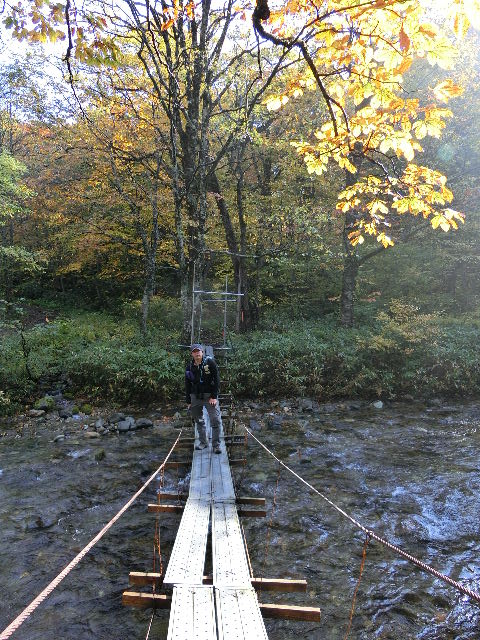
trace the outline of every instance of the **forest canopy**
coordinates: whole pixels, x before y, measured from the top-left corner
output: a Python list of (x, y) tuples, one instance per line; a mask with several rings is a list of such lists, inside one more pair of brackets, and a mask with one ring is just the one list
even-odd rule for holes
[(218, 338), (221, 312), (202, 307), (200, 297), (192, 310), (192, 290), (228, 289), (239, 295), (229, 307), (229, 327), (239, 335), (254, 330), (287, 331), (288, 320), (322, 322), (336, 317), (354, 341), (353, 330), (373, 329), (370, 350), (389, 350), (391, 337), (411, 333), (402, 322), (421, 325), (448, 317), (478, 322), (478, 200), (479, 136), (476, 124), (479, 104), (478, 1), (439, 3), (408, 0), (297, 2), (148, 2), (36, 2), (5, 3), (3, 14), (0, 110), (0, 295), (7, 331), (29, 330), (31, 310), (51, 305), (56, 315), (74, 307), (139, 316), (142, 334), (175, 321), (179, 335), (173, 342), (189, 341), (191, 335)]

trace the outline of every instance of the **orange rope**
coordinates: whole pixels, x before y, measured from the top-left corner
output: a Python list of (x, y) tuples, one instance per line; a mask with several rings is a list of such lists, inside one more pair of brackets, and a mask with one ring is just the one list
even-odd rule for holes
[(11, 636), (72, 570), (123, 514), (154, 479), (157, 475), (164, 467), (180, 438), (182, 431), (180, 433), (160, 467), (156, 470), (144, 484), (120, 510), (102, 529), (46, 587), (4, 630), (0, 636), (0, 640), (8, 640)]
[(272, 457), (310, 490), (319, 496), (333, 508), (372, 539), (378, 542), (414, 564), (426, 572), (443, 581), (469, 597), (476, 604), (480, 604), (480, 593), (476, 592), (439, 571), (385, 539), (378, 535), (372, 530), (366, 527), (327, 497), (282, 461), (259, 440), (248, 428), (244, 426), (245, 431)]
[(361, 562), (359, 575), (356, 586), (353, 596), (352, 601), (349, 620), (346, 633), (343, 640), (347, 640), (349, 635), (353, 619), (355, 608), (356, 599), (363, 572), (366, 559), (367, 548), (370, 541), (370, 536), (367, 534), (365, 538), (362, 554), (362, 558)]

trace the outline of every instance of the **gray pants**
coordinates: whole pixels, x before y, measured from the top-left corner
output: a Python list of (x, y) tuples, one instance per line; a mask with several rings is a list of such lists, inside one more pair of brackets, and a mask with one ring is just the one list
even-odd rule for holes
[(218, 401), (215, 405), (209, 403), (210, 394), (191, 394), (191, 415), (196, 424), (201, 444), (208, 444), (205, 422), (203, 416), (203, 407), (205, 407), (207, 411), (212, 431), (212, 447), (219, 446), (220, 429), (221, 421), (220, 409)]

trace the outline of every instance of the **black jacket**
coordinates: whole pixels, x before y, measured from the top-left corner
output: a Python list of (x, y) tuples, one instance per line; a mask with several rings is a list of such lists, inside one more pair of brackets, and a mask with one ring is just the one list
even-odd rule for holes
[(211, 398), (218, 398), (219, 384), (219, 377), (217, 363), (210, 357), (204, 357), (198, 367), (192, 360), (187, 367), (185, 373), (185, 390), (186, 402), (191, 403), (190, 394), (209, 394)]

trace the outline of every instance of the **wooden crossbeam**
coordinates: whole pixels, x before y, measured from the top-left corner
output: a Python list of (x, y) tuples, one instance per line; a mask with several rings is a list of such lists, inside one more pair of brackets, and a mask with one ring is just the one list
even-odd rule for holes
[(241, 505), (246, 504), (252, 505), (265, 506), (266, 501), (264, 497), (242, 496), (240, 496), (236, 498), (236, 503)]
[[(267, 618), (283, 619), (300, 621), (319, 622), (321, 617), (321, 612), (319, 608), (315, 607), (306, 607), (290, 605), (276, 604), (270, 604), (258, 603), (263, 616)], [(136, 592), (127, 591), (122, 594), (122, 604), (142, 608), (151, 607), (163, 609), (170, 609), (172, 599), (171, 595)]]
[(164, 575), (162, 573), (154, 572), (129, 572), (129, 583), (133, 585), (140, 586), (145, 586), (154, 584), (158, 586), (163, 582)]
[(179, 514), (183, 513), (184, 509), (184, 505), (164, 504), (160, 504), (154, 503), (152, 504), (148, 504), (148, 512), (153, 513), (174, 513)]
[(125, 605), (139, 607), (141, 608), (152, 607), (163, 609), (170, 609), (172, 599), (170, 595), (147, 593), (126, 591), (122, 595), (122, 603)]
[[(240, 496), (236, 498), (236, 503), (240, 505), (250, 505), (265, 506), (266, 502), (265, 497), (245, 496)], [(185, 502), (188, 498), (188, 493), (164, 492), (160, 492), (160, 498), (167, 500), (173, 500), (177, 499)]]
[(192, 461), (190, 460), (179, 460), (177, 461), (168, 461), (164, 464), (164, 468), (178, 468), (178, 467), (191, 465)]
[(321, 612), (320, 608), (314, 607), (306, 607), (290, 605), (272, 604), (268, 604), (258, 603), (263, 616), (269, 618), (314, 622), (320, 622), (321, 616)]
[(187, 500), (189, 496), (187, 493), (169, 492), (160, 492), (159, 496), (163, 499), (168, 500), (173, 500), (177, 499), (182, 501), (186, 501)]
[[(307, 584), (307, 580), (285, 579), (257, 578), (253, 577), (251, 580), (252, 586), (258, 591), (293, 592), (306, 592)], [(146, 586), (154, 584), (158, 587), (163, 581), (163, 574), (158, 572), (129, 572), (129, 583), (136, 586)], [(203, 585), (207, 586), (213, 584), (213, 576), (205, 576), (203, 578)]]
[(245, 465), (246, 463), (246, 459), (244, 458), (240, 459), (231, 459), (229, 460), (230, 466), (236, 466)]
[(267, 513), (266, 510), (254, 509), (248, 509), (240, 508), (236, 511), (238, 511), (238, 515), (242, 517), (266, 517)]
[[(164, 504), (152, 503), (148, 505), (148, 512), (153, 513), (172, 513), (179, 514), (183, 513), (184, 509), (184, 505), (170, 504)], [(249, 509), (239, 508), (238, 511), (238, 515), (242, 517), (266, 517), (266, 510), (254, 509)]]
[(251, 582), (256, 591), (265, 591), (288, 592), (306, 592), (307, 588), (307, 581), (302, 579), (282, 579), (256, 578), (252, 577)]

